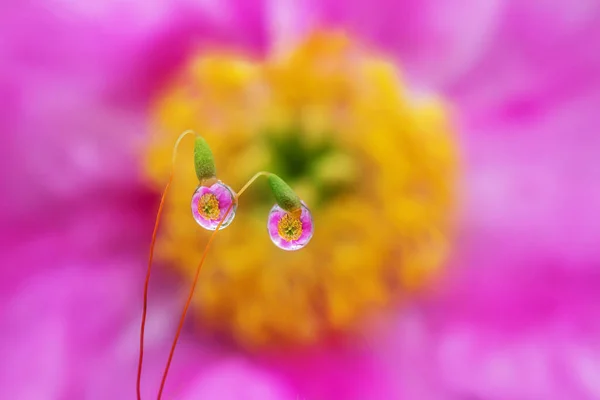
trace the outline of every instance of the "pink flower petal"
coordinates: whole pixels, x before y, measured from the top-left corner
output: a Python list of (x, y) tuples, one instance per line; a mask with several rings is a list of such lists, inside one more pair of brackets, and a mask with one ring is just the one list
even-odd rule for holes
[(10, 3), (3, 6), (0, 17), (0, 36), (8, 38), (0, 50), (0, 124), (4, 136), (0, 154), (6, 174), (0, 179), (5, 195), (0, 212), (0, 218), (10, 220), (30, 215), (37, 210), (39, 199), (44, 198), (44, 210), (62, 208), (67, 203), (95, 194), (100, 188), (120, 186), (125, 191), (139, 183), (138, 147), (148, 129), (147, 111), (150, 100), (179, 67), (193, 48), (217, 40), (222, 44), (240, 45), (252, 52), (262, 52), (265, 45), (266, 26), (263, 22), (263, 12), (257, 1), (228, 0), (211, 7), (180, 0), (136, 1), (125, 3), (113, 1), (53, 2), (51, 13), (43, 0)]
[(312, 233), (314, 228), (313, 226), (313, 222), (311, 216), (307, 211), (303, 210), (302, 214), (301, 215), (301, 219), (303, 232), (307, 232)]
[(294, 245), (293, 241), (288, 241), (283, 238), (279, 237), (278, 240), (278, 245), (282, 248), (287, 250), (292, 249)]
[(213, 194), (216, 196), (220, 203), (231, 203), (232, 198), (232, 194), (231, 193), (227, 188), (220, 184), (216, 184), (210, 187)]
[(294, 244), (302, 244), (311, 236), (313, 232), (312, 233), (311, 229), (305, 228), (303, 225), (303, 229), (302, 233), (299, 238), (295, 241), (294, 240)]
[(278, 224), (282, 217), (283, 217), (282, 213), (275, 213), (270, 216), (269, 223), (269, 233), (273, 236), (279, 236), (278, 229)]
[(200, 398), (226, 400), (294, 400), (299, 397), (283, 381), (276, 379), (273, 375), (242, 359), (225, 359), (191, 385), (183, 399), (196, 399)]
[(362, 0), (339, 1), (335, 0), (312, 1), (307, 8), (314, 24), (341, 26), (360, 38), (369, 41), (378, 48), (389, 51), (403, 66), (403, 73), (407, 75), (414, 84), (425, 88), (438, 87), (453, 80), (468, 69), (472, 63), (486, 47), (489, 36), (496, 32), (498, 18), (502, 11), (502, 2), (497, 0), (424, 0), (408, 0), (404, 1), (384, 0), (367, 2)]

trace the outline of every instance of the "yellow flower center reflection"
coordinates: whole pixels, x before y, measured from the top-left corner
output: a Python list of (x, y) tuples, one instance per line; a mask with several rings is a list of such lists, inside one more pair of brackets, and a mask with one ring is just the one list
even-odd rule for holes
[[(296, 252), (285, 252), (273, 246), (265, 229), (266, 221), (273, 200), (260, 182), (243, 195), (235, 224), (219, 234), (203, 271), (196, 291), (194, 309), (199, 327), (230, 336), (246, 347), (310, 344), (336, 334), (355, 331), (370, 312), (392, 308), (403, 294), (422, 288), (441, 268), (447, 256), (456, 174), (456, 153), (442, 104), (436, 100), (413, 102), (404, 87), (395, 65), (340, 33), (317, 32), (286, 54), (273, 54), (262, 61), (226, 52), (203, 52), (191, 61), (180, 78), (157, 100), (155, 112), (158, 126), (147, 150), (146, 174), (159, 190), (169, 174), (172, 145), (180, 132), (191, 128), (205, 136), (215, 155), (220, 179), (238, 189), (255, 171), (270, 170), (282, 176), (311, 208), (317, 229), (309, 247)], [(191, 280), (208, 237), (194, 221), (188, 210), (189, 198), (197, 184), (192, 165), (192, 141), (182, 143), (176, 178), (165, 206), (161, 235), (157, 242), (157, 256)]]
[(297, 218), (287, 213), (280, 219), (277, 225), (279, 235), (283, 238), (288, 241), (297, 240), (302, 234), (302, 224), (299, 218)]
[(212, 220), (217, 220), (220, 214), (219, 204), (218, 200), (214, 194), (208, 193), (202, 196), (199, 200), (198, 205), (198, 210), (201, 215), (207, 219)]

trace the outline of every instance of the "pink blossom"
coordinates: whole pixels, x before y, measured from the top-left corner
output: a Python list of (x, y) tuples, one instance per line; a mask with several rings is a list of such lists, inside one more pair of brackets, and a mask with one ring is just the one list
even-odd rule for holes
[[(301, 212), (299, 218), (293, 215), (284, 210), (276, 204), (272, 208), (269, 214), (267, 224), (269, 236), (275, 245), (285, 250), (297, 250), (307, 245), (311, 238), (314, 232), (314, 225), (311, 213), (303, 202), (301, 205)], [(288, 220), (297, 222), (298, 226), (293, 226), (293, 223), (288, 223), (288, 230), (291, 226), (294, 232), (285, 232), (286, 227), (281, 225)]]
[(209, 230), (215, 230), (221, 222), (220, 230), (227, 227), (234, 219), (237, 206), (237, 202), (233, 190), (228, 186), (219, 181), (209, 187), (203, 186), (199, 186), (192, 196), (191, 207), (193, 217), (199, 225)]
[[(142, 278), (156, 200), (139, 179), (137, 149), (149, 127), (147, 109), (150, 98), (194, 46), (210, 40), (260, 53), (273, 44), (294, 38), (316, 25), (342, 26), (400, 59), (415, 90), (435, 90), (445, 94), (457, 113), (465, 166), (463, 213), (452, 271), (431, 297), (414, 299), (362, 343), (341, 344), (299, 354), (248, 356), (190, 332), (183, 335), (170, 376), (169, 391), (186, 399), (397, 399), (591, 399), (600, 397), (597, 377), (600, 371), (598, 292), (600, 288), (598, 233), (600, 221), (599, 117), (600, 91), (600, 8), (596, 1), (467, 1), (415, 0), (272, 2), (233, 0), (211, 4), (204, 2), (7, 2), (0, 6), (0, 113), (3, 202), (0, 214), (3, 249), (0, 255), (0, 354), (0, 399), (133, 399)], [(152, 288), (144, 372), (144, 395), (153, 397), (182, 301), (173, 278), (163, 273)]]

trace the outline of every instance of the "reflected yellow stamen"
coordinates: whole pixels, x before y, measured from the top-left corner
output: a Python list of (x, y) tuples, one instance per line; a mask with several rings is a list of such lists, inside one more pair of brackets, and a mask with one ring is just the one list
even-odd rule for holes
[(277, 225), (278, 227), (278, 232), (281, 237), (287, 241), (291, 241), (299, 239), (303, 232), (301, 220), (293, 216), (288, 213), (286, 213), (280, 220)]
[(215, 195), (211, 193), (207, 193), (202, 195), (198, 203), (198, 210), (201, 215), (205, 218), (211, 220), (217, 220), (220, 214), (219, 202)]

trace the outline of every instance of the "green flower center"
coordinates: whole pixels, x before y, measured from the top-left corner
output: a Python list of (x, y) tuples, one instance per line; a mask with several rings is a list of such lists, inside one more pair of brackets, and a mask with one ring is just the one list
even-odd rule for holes
[(326, 139), (317, 142), (306, 140), (306, 136), (301, 128), (294, 128), (287, 132), (267, 133), (264, 136), (271, 161), (270, 170), (278, 171), (278, 175), (295, 187), (308, 186), (312, 192), (308, 197), (312, 207), (318, 207), (330, 202), (339, 196), (350, 191), (358, 179), (357, 168), (355, 168), (355, 161), (340, 148), (335, 141), (335, 135), (323, 135)]

